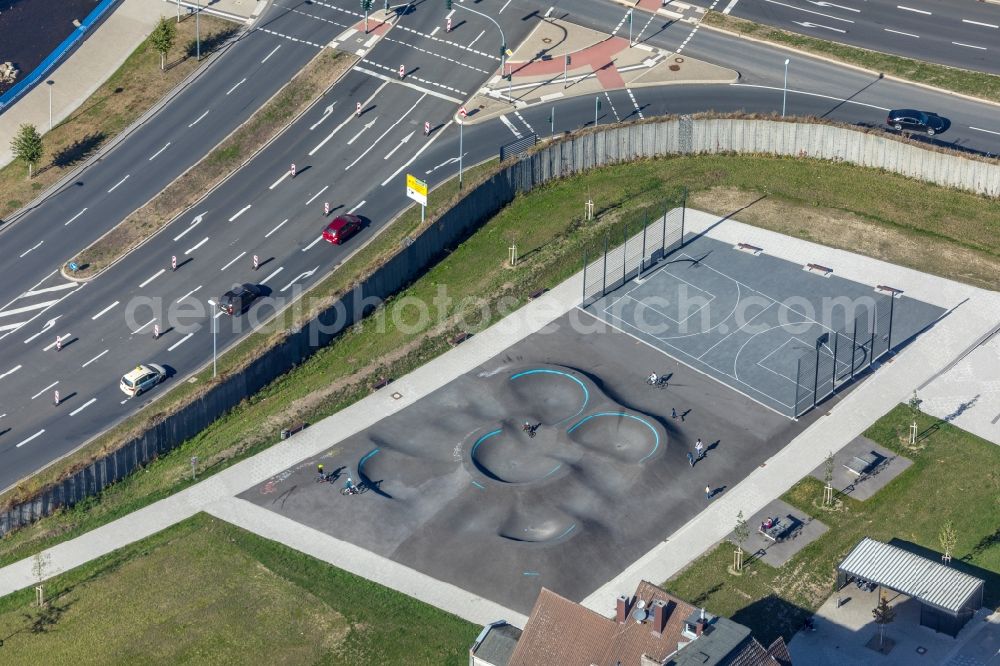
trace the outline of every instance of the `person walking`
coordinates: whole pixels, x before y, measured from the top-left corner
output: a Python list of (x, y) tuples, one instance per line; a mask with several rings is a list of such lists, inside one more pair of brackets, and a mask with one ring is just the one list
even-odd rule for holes
[(687, 458), (690, 466), (693, 467), (695, 463), (694, 457), (692, 453), (689, 451), (687, 453)]
[(699, 437), (696, 442), (695, 447), (696, 458), (699, 462), (705, 455), (704, 450), (704, 446), (702, 441)]
[(678, 418), (678, 414), (677, 413), (676, 408), (672, 408), (672, 413), (671, 418), (675, 420)]
[(324, 472), (324, 467), (322, 463), (317, 464), (317, 470), (318, 478), (317, 480), (321, 481), (325, 479)]
[(710, 500), (712, 497), (712, 492), (710, 486), (706, 485), (705, 489), (706, 499)]

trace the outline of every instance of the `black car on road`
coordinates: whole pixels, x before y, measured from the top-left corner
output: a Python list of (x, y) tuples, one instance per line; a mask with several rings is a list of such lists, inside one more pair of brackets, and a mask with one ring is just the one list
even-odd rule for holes
[(226, 292), (218, 301), (218, 308), (223, 312), (230, 315), (241, 314), (258, 298), (263, 295), (263, 291), (259, 286), (247, 283), (234, 286), (234, 288)]
[(888, 125), (898, 131), (921, 131), (931, 136), (944, 130), (948, 124), (945, 119), (935, 114), (912, 109), (890, 110), (886, 121)]

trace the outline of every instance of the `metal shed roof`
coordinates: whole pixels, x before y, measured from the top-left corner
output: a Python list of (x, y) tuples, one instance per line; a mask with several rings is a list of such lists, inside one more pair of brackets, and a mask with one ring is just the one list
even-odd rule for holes
[(984, 584), (983, 580), (948, 567), (935, 561), (914, 554), (900, 548), (865, 537), (841, 563), (838, 568), (845, 573), (880, 584), (948, 611), (958, 613)]

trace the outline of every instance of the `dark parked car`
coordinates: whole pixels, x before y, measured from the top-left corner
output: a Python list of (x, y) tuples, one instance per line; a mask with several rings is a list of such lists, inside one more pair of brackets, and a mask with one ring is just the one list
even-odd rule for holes
[(361, 230), (363, 225), (361, 218), (355, 215), (347, 214), (336, 217), (325, 229), (322, 234), (323, 239), (334, 244), (340, 244)]
[(218, 301), (218, 306), (221, 311), (229, 315), (240, 314), (250, 307), (253, 301), (260, 297), (263, 293), (262, 289), (258, 286), (247, 283), (236, 286), (224, 294)]
[(910, 109), (890, 110), (886, 123), (898, 131), (921, 131), (932, 136), (946, 128), (946, 121), (936, 114)]

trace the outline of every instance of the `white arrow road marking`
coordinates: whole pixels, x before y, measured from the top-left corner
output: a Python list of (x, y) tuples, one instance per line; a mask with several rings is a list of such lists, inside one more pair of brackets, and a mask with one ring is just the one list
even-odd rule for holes
[(812, 14), (835, 20), (850, 23), (854, 23), (854, 21), (831, 15), (795, 6), (774, 0), (764, 0), (767, 2), (803, 12)]
[(174, 242), (178, 241), (186, 234), (199, 224), (202, 222), (203, 216), (207, 213), (202, 213), (195, 217), (187, 228), (183, 231), (177, 236), (173, 238)]
[(278, 267), (277, 269), (261, 281), (261, 283), (265, 283), (269, 280), (278, 275), (283, 269), (283, 267)]
[(108, 353), (109, 350), (106, 349), (96, 356), (83, 364), (82, 363), (81, 369), (86, 367)]
[(278, 49), (280, 49), (281, 45), (279, 44), (261, 60), (261, 64), (265, 63)]
[(334, 102), (325, 108), (323, 116), (315, 123), (308, 129), (313, 130), (329, 117), (332, 112), (336, 102)]
[(862, 11), (859, 9), (848, 7), (842, 5), (836, 4), (822, 0), (807, 0), (812, 4), (822, 7), (827, 7), (834, 8), (857, 13)]
[(205, 112), (194, 121), (190, 124), (187, 126), (190, 128), (192, 127), (205, 117), (209, 112), (209, 110), (206, 110)]
[(83, 209), (64, 224), (64, 226), (67, 226), (82, 215), (89, 209), (85, 207), (84, 209)]
[(345, 167), (345, 171), (348, 170), (352, 167), (359, 161), (367, 155), (375, 146), (379, 142), (392, 130), (407, 116), (408, 116), (426, 95), (425, 93), (403, 114), (377, 138), (372, 143), (367, 149), (363, 152), (351, 163)]
[(74, 416), (95, 402), (96, 402), (97, 398), (91, 398), (91, 399), (76, 409), (70, 412), (70, 416)]
[(130, 174), (128, 174), (120, 181), (110, 188), (107, 192), (110, 193), (112, 192), (125, 182), (130, 176)]
[(170, 142), (167, 142), (163, 147), (151, 156), (148, 160), (148, 161), (152, 161), (154, 159), (164, 151), (170, 144)]
[(16, 445), (16, 448), (19, 448), (23, 446), (41, 435), (45, 432), (45, 429), (42, 429), (37, 432), (29, 437), (23, 440)]
[(172, 351), (188, 340), (189, 338), (193, 336), (193, 332), (188, 334), (172, 345), (168, 347), (167, 351)]
[(39, 332), (30, 337), (23, 342), (26, 344), (28, 344), (48, 330), (55, 325), (57, 319), (61, 317), (61, 315), (59, 315), (49, 320), (44, 324)]
[(37, 398), (46, 392), (54, 387), (60, 383), (57, 381), (44, 388), (30, 398), (33, 400)]
[(116, 301), (99, 312), (92, 317), (92, 321), (97, 319), (112, 309), (120, 303), (117, 300)]
[(5, 317), (47, 307), (59, 302), (59, 299), (56, 300), (48, 301), (41, 303), (36, 303), (32, 305), (0, 312), (0, 317)]
[[(56, 341), (50, 342), (50, 344), (43, 348), (44, 351), (48, 351), (56, 346)], [(57, 336), (58, 339), (68, 339), (73, 335), (70, 333), (66, 333)]]
[(305, 247), (301, 249), (303, 253), (307, 251), (313, 247), (319, 242), (322, 240), (322, 236), (319, 236)]
[(808, 22), (792, 21), (801, 26), (808, 28), (821, 28), (829, 30), (838, 32), (839, 33), (846, 34), (846, 30), (836, 28), (824, 25)]
[(400, 148), (409, 141), (415, 132), (416, 130), (412, 131), (402, 139), (400, 141), (389, 153), (385, 155), (383, 159), (387, 160)]
[[(353, 120), (356, 117), (352, 114), (338, 126), (308, 153), (309, 157), (313, 155), (323, 147), (337, 132)], [(361, 103), (362, 109), (366, 108), (370, 102), (390, 81), (385, 80), (368, 99)]]
[(165, 272), (165, 269), (160, 269), (159, 271), (147, 279), (139, 285), (139, 288), (143, 288)]
[(437, 165), (424, 173), (429, 174), (438, 169), (453, 163), (457, 163), (460, 159), (457, 157), (452, 157)]
[(206, 237), (187, 250), (185, 251), (185, 255), (188, 255), (195, 251), (199, 248), (210, 239)]
[(306, 205), (310, 204), (319, 196), (328, 189), (329, 185), (326, 185), (314, 195), (306, 201)]
[(4, 373), (0, 374), (0, 379), (12, 374), (19, 370), (22, 366), (18, 365)]
[(284, 292), (291, 287), (297, 282), (306, 278), (310, 277), (318, 270), (319, 266), (318, 266), (313, 269), (302, 273), (290, 282), (284, 287), (279, 292)]
[(378, 118), (378, 115), (362, 127), (362, 129), (351, 138), (347, 143), (347, 145), (351, 145), (355, 141), (368, 129), (369, 129), (374, 125)]
[(244, 251), (230, 261), (219, 270), (224, 271), (228, 268), (234, 263), (245, 255), (247, 251)]
[(253, 204), (248, 204), (241, 209), (231, 217), (230, 217), (228, 221), (231, 222), (235, 221), (238, 218), (245, 212), (251, 208)]
[(30, 248), (24, 252), (20, 255), (19, 254), (19, 258), (22, 258), (35, 249), (36, 249), (41, 246), (44, 242), (45, 241), (39, 241), (36, 245)]
[(268, 238), (285, 224), (288, 222), (288, 218), (284, 220), (275, 227), (265, 235), (265, 238)]
[(380, 184), (383, 188), (405, 169), (409, 167), (422, 153), (425, 150), (441, 136), (445, 134), (445, 130), (451, 125), (453, 121), (449, 120), (444, 127), (440, 131), (435, 133), (428, 141), (424, 142), (420, 149), (404, 164), (400, 166), (397, 170)]

